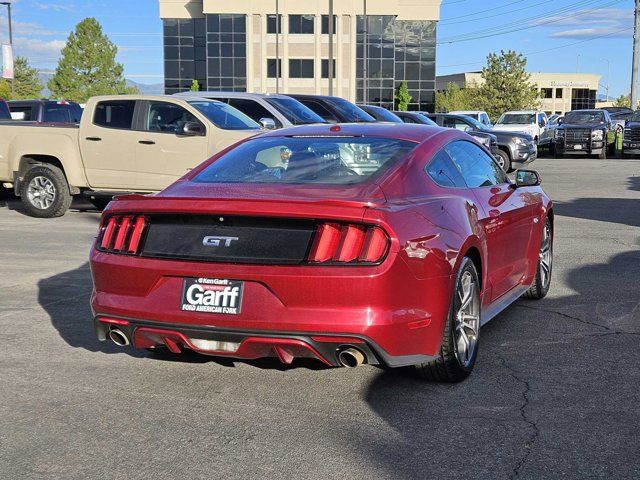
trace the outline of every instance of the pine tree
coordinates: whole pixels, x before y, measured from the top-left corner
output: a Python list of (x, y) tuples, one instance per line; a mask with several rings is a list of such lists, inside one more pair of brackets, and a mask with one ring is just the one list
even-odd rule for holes
[(406, 82), (402, 82), (399, 87), (395, 98), (397, 105), (397, 109), (400, 111), (406, 111), (410, 102), (412, 101), (412, 97), (409, 93), (407, 84)]
[(191, 91), (197, 92), (200, 91), (200, 85), (198, 81), (194, 79), (191, 85), (190, 90)]
[(510, 50), (506, 52), (502, 50), (499, 55), (494, 53), (489, 54), (487, 58), (487, 64), (482, 71), (482, 77), (484, 81), (479, 90), (485, 109), (491, 118), (496, 118), (506, 111), (538, 108), (540, 104), (540, 95), (535, 84), (531, 83), (531, 76), (526, 71), (526, 57), (519, 53)]
[(102, 27), (95, 18), (86, 18), (77, 25), (74, 31), (69, 36), (54, 76), (48, 81), (48, 86), (52, 93), (53, 98), (72, 100), (83, 104), (90, 96), (110, 94), (137, 93), (137, 88), (127, 87), (123, 74), (123, 65), (115, 61), (117, 48), (102, 31)]
[(13, 91), (12, 93), (11, 80), (0, 80), (0, 97), (7, 99), (35, 99), (40, 98), (43, 87), (39, 77), (38, 70), (31, 67), (25, 57), (17, 56), (14, 61), (14, 70)]

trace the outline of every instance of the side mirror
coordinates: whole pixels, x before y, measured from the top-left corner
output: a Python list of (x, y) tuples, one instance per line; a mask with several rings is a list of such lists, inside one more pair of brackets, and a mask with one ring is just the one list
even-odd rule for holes
[(515, 182), (516, 188), (523, 187), (530, 187), (537, 186), (541, 184), (541, 177), (536, 171), (532, 170), (517, 170)]
[(464, 129), (465, 132), (468, 133), (472, 132), (475, 130), (470, 126), (466, 126)]
[(266, 117), (264, 118), (260, 118), (259, 122), (263, 129), (269, 130), (273, 130), (276, 129), (276, 125), (274, 119)]
[(563, 117), (559, 117), (556, 122), (559, 125), (563, 124), (564, 120), (564, 118)]
[(200, 123), (191, 121), (192, 122), (186, 122), (183, 127), (181, 134), (185, 136), (205, 136), (205, 130), (204, 126)]

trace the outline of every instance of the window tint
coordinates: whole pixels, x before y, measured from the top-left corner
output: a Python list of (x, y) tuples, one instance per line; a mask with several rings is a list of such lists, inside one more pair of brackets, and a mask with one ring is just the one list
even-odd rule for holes
[(410, 116), (402, 115), (401, 118), (402, 119), (404, 123), (418, 123), (414, 118)]
[(265, 107), (253, 100), (234, 98), (230, 98), (228, 102), (230, 105), (248, 116), (256, 122), (263, 118), (272, 118), (278, 127), (282, 126), (281, 122), (270, 112)]
[(293, 125), (319, 123), (324, 123), (324, 119), (295, 99), (286, 97), (269, 97), (264, 100), (273, 106), (289, 120)]
[(338, 119), (333, 115), (333, 113), (320, 103), (313, 100), (300, 99), (299, 101), (309, 108), (325, 120), (333, 123), (337, 123)]
[(42, 122), (46, 122), (79, 123), (82, 115), (82, 108), (75, 104), (62, 104), (50, 103), (44, 105)]
[(217, 101), (197, 100), (193, 100), (188, 103), (207, 117), (209, 121), (219, 128), (227, 130), (260, 130), (259, 124), (237, 109), (225, 103)]
[(442, 126), (446, 127), (447, 128), (454, 128), (462, 131), (466, 131), (466, 129), (470, 126), (460, 119), (451, 117), (445, 117), (443, 120)]
[(12, 106), (11, 109), (11, 118), (15, 120), (19, 120), (32, 121), (36, 120), (33, 115), (33, 107), (29, 106), (20, 107)]
[(125, 129), (131, 129), (135, 106), (135, 100), (113, 100), (98, 103), (95, 110), (93, 123), (96, 125), (110, 128)]
[(9, 119), (11, 118), (11, 114), (9, 109), (6, 103), (5, 102), (0, 100), (0, 119)]
[(445, 149), (460, 171), (466, 183), (469, 188), (475, 188), (495, 185), (507, 182), (507, 177), (503, 171), (494, 160), (479, 147), (471, 142), (463, 141), (457, 141), (448, 145)]
[(145, 121), (144, 129), (152, 132), (173, 133), (181, 133), (186, 122), (193, 122), (198, 121), (194, 115), (178, 105), (166, 102), (150, 102), (148, 112)]
[(435, 183), (443, 187), (454, 188), (462, 188), (466, 186), (460, 172), (447, 153), (442, 149), (429, 163), (426, 168), (427, 173)]

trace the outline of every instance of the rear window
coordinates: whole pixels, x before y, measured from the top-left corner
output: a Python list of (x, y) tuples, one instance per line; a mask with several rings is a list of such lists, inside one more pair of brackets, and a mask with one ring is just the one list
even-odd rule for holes
[(79, 123), (81, 118), (82, 110), (79, 106), (80, 105), (72, 104), (48, 103), (44, 105), (42, 122), (71, 123)]
[(347, 184), (360, 183), (378, 176), (395, 163), (406, 157), (416, 144), (408, 141), (384, 138), (342, 137), (258, 137), (244, 143), (222, 156), (203, 171), (195, 178), (195, 182), (212, 183), (265, 183), (288, 184)]
[(124, 129), (131, 129), (135, 107), (135, 100), (115, 100), (111, 101), (99, 102), (96, 106), (93, 123), (96, 125), (109, 128)]
[(22, 120), (27, 121), (35, 120), (33, 117), (33, 107), (29, 106), (10, 106), (10, 116), (13, 120), (17, 120), (22, 121)]

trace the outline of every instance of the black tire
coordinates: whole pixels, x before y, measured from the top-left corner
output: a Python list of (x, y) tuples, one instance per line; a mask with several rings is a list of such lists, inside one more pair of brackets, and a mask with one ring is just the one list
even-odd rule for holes
[[(470, 258), (464, 256), (457, 275), (448, 316), (443, 333), (439, 358), (432, 361), (416, 365), (415, 368), (418, 375), (423, 378), (434, 381), (443, 382), (459, 382), (467, 378), (473, 370), (477, 357), (480, 326), (480, 285), (476, 267)], [(458, 294), (458, 290), (461, 284), (461, 280), (467, 273), (471, 275), (475, 288), (474, 300), (477, 306), (478, 316), (474, 347), (465, 364), (459, 359), (456, 335), (456, 314), (462, 304)]]
[[(62, 170), (54, 165), (40, 164), (29, 169), (24, 176), (21, 182), (20, 188), (21, 200), (28, 214), (33, 217), (42, 218), (52, 218), (64, 215), (70, 206), (72, 201), (68, 183)], [(53, 187), (47, 193), (50, 204), (45, 206), (43, 203), (38, 204), (38, 199), (31, 195), (30, 187), (34, 189), (43, 184)]]
[[(550, 286), (553, 262), (553, 231), (550, 219), (546, 218), (545, 227), (543, 231), (539, 256), (535, 279), (531, 286), (523, 296), (525, 298), (534, 299), (536, 300), (544, 298), (547, 294)], [(545, 275), (543, 269), (542, 253), (545, 247), (546, 237), (550, 240), (548, 246), (549, 250), (549, 261), (547, 274)]]
[(505, 172), (509, 172), (512, 170), (510, 157), (509, 157), (508, 153), (507, 153), (502, 150), (498, 150), (498, 155), (501, 159), (502, 164), (503, 163), (502, 167)]
[(91, 196), (89, 199), (92, 204), (99, 210), (104, 210), (113, 198), (110, 196)]
[(556, 147), (555, 142), (550, 142), (549, 144), (548, 151), (549, 155), (555, 157), (556, 153)]

